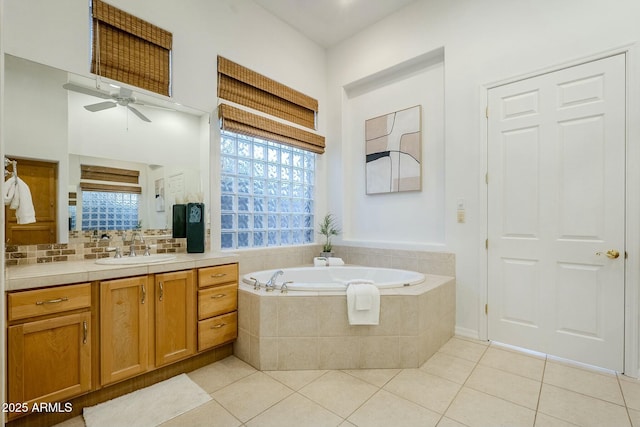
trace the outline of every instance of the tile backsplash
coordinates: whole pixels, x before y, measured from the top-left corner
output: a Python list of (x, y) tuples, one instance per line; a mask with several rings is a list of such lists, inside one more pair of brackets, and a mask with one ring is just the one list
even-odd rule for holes
[[(54, 262), (77, 261), (102, 258), (112, 256), (115, 247), (121, 247), (123, 255), (128, 255), (131, 242), (131, 231), (108, 231), (109, 238), (99, 239), (92, 231), (75, 231), (69, 233), (69, 243), (62, 243), (27, 245), (15, 245), (7, 244), (5, 252), (5, 265), (19, 265)], [(172, 238), (170, 229), (149, 229), (143, 231), (144, 243), (136, 240), (135, 247), (136, 252), (143, 252), (146, 245), (150, 246), (150, 253), (186, 253), (186, 238)]]

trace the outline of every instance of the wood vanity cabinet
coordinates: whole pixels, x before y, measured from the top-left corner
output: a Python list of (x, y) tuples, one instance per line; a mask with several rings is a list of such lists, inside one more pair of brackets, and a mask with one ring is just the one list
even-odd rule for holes
[(101, 384), (103, 385), (122, 380), (147, 371), (149, 366), (149, 338), (150, 306), (154, 302), (152, 294), (153, 284), (147, 276), (136, 277), (104, 281), (100, 283), (100, 314), (101, 320), (100, 333), (101, 373)]
[[(92, 389), (91, 366), (92, 355), (91, 348), (91, 285), (87, 283), (26, 291), (7, 293), (7, 301), (9, 326), (7, 330), (7, 347), (8, 397), (7, 402), (12, 403), (27, 404), (30, 411), (35, 402), (51, 402), (62, 401), (81, 394)], [(17, 413), (9, 414), (8, 418), (12, 419), (21, 414)]]
[(155, 356), (156, 366), (161, 366), (193, 355), (196, 351), (196, 334), (195, 315), (196, 309), (194, 272), (193, 270), (157, 274), (155, 276), (155, 342), (156, 347)]
[(100, 282), (101, 330), (101, 383), (104, 385), (126, 379), (147, 371), (185, 358), (195, 354), (195, 294), (194, 271), (189, 270), (105, 281)]
[(238, 283), (238, 263), (198, 269), (198, 351), (202, 351), (237, 339), (237, 305)]

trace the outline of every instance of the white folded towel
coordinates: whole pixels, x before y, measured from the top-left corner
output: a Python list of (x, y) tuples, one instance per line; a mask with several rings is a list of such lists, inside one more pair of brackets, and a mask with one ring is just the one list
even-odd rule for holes
[(12, 176), (3, 184), (3, 198), (5, 205), (10, 203), (10, 208), (16, 209), (17, 224), (27, 224), (36, 222), (35, 213), (30, 190), (27, 184), (21, 178)]
[(374, 284), (361, 282), (356, 284), (354, 283), (349, 284), (347, 288), (347, 300), (348, 318), (351, 325), (379, 325), (380, 303), (380, 296), (379, 289)]
[(322, 257), (314, 257), (314, 266), (317, 267), (324, 267), (328, 265), (327, 259)]
[(330, 257), (326, 258), (322, 257), (314, 257), (314, 266), (318, 267), (321, 266), (341, 266), (345, 265), (344, 261), (341, 258), (337, 257)]

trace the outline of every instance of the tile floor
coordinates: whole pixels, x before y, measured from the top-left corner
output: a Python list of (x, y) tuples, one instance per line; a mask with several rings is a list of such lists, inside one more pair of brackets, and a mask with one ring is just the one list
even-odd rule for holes
[[(162, 427), (191, 426), (278, 426), (310, 427), (315, 426), (437, 426), (441, 427), (476, 426), (640, 426), (640, 381), (605, 371), (597, 371), (483, 342), (454, 337), (419, 369), (393, 369), (306, 371), (258, 371), (233, 356), (190, 373), (190, 378), (212, 395), (211, 401), (166, 423)], [(58, 425), (62, 427), (85, 426), (81, 416)]]

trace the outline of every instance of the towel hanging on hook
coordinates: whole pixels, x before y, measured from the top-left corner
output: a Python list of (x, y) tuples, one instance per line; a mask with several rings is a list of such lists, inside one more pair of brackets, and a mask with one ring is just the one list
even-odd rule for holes
[[(22, 179), (18, 178), (17, 171), (17, 161), (9, 159), (5, 157), (5, 175), (12, 174), (12, 176), (5, 181), (3, 185), (3, 200), (5, 205), (9, 205), (10, 208), (16, 210), (16, 218), (18, 224), (27, 224), (36, 222), (35, 213), (31, 193), (29, 187)], [(11, 163), (13, 171), (9, 173), (6, 168)]]
[[(13, 177), (17, 177), (17, 162), (16, 160), (12, 160), (6, 157), (4, 158), (5, 168), (5, 176), (10, 175), (10, 173)], [(12, 166), (12, 170), (11, 172), (7, 170), (7, 168), (10, 164)]]

